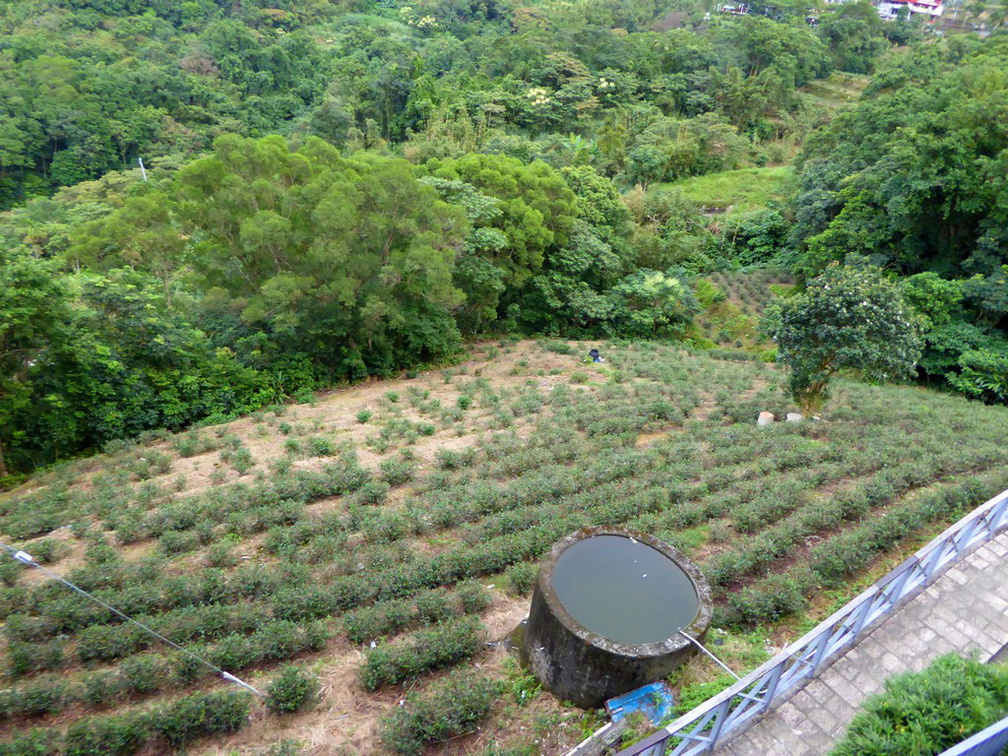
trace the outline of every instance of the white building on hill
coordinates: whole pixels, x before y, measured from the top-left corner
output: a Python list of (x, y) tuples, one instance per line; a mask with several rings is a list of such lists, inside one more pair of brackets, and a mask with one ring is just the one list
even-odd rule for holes
[(941, 17), (943, 10), (942, 0), (881, 0), (876, 4), (880, 15), (884, 19), (890, 20), (896, 18), (900, 8), (906, 7), (911, 14), (922, 14), (934, 19)]

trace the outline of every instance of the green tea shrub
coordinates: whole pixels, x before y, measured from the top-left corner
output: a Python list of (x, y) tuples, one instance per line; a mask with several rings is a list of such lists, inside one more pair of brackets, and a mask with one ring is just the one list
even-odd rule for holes
[(249, 450), (244, 446), (240, 446), (231, 450), (226, 450), (221, 453), (221, 459), (228, 464), (240, 474), (238, 475), (244, 475), (254, 466), (255, 462)]
[(7, 587), (15, 586), (25, 570), (25, 565), (20, 562), (5, 558), (0, 564), (0, 583)]
[(272, 600), (272, 612), (274, 617), (281, 620), (295, 621), (321, 619), (329, 616), (335, 612), (337, 608), (335, 597), (331, 590), (324, 586), (312, 585), (294, 586), (282, 590), (275, 595)]
[(200, 455), (219, 448), (220, 444), (219, 439), (208, 437), (203, 437), (197, 430), (193, 430), (182, 435), (176, 436), (173, 442), (173, 447), (181, 457), (190, 457)]
[(367, 653), (361, 672), (362, 685), (369, 690), (376, 690), (384, 686), (416, 677), (427, 671), (447, 666), (471, 657), (482, 644), (483, 626), (475, 617), (464, 617), (438, 626), (432, 629), (419, 631), (401, 642), (393, 644), (382, 644)]
[(311, 437), (308, 442), (308, 453), (312, 456), (331, 456), (335, 453), (336, 449), (335, 445), (331, 439), (326, 437)]
[(232, 544), (222, 541), (211, 545), (205, 556), (205, 561), (208, 566), (219, 568), (233, 567), (238, 563), (238, 558), (234, 553)]
[(509, 590), (514, 594), (518, 596), (527, 596), (531, 594), (538, 576), (539, 569), (537, 564), (530, 562), (520, 562), (509, 567), (505, 572), (505, 577)]
[(164, 657), (157, 654), (144, 654), (133, 656), (123, 661), (120, 666), (123, 684), (125, 688), (139, 695), (145, 695), (156, 692), (164, 686), (169, 678), (168, 673), (168, 664)]
[(401, 459), (389, 459), (385, 460), (380, 463), (381, 479), (391, 486), (401, 485), (413, 479), (416, 469), (416, 464), (413, 460)]
[(406, 627), (414, 620), (414, 613), (410, 601), (403, 599), (390, 599), (367, 607), (363, 607), (347, 613), (343, 618), (343, 631), (349, 640), (355, 643), (363, 643), (394, 634)]
[(57, 713), (63, 710), (70, 701), (70, 692), (66, 683), (57, 677), (52, 679), (39, 679), (28, 685), (0, 691), (0, 717), (35, 716)]
[(129, 714), (101, 717), (91, 717), (73, 722), (68, 728), (64, 737), (63, 748), (63, 756), (128, 756), (138, 751), (149, 738), (153, 716), (146, 712), (134, 712)]
[(52, 638), (55, 633), (54, 625), (48, 618), (31, 616), (27, 614), (15, 613), (7, 617), (4, 626), (4, 633), (10, 641), (41, 642)]
[(12, 740), (0, 744), (0, 756), (59, 756), (61, 752), (59, 745), (59, 733), (52, 729), (33, 729), (27, 732), (14, 732)]
[(110, 704), (122, 693), (122, 684), (118, 675), (114, 672), (106, 670), (100, 670), (85, 674), (81, 679), (82, 687), (81, 698), (89, 707), (94, 708)]
[(459, 608), (464, 614), (477, 614), (488, 608), (491, 602), (490, 592), (476, 580), (469, 580), (458, 584), (455, 593)]
[(251, 705), (251, 697), (248, 693), (230, 690), (188, 695), (160, 709), (152, 728), (171, 745), (176, 748), (197, 737), (209, 734), (235, 732), (247, 723)]
[(95, 625), (84, 629), (77, 633), (77, 657), (82, 663), (110, 661), (128, 656), (150, 645), (150, 636), (135, 625)]
[(348, 506), (353, 505), (361, 505), (365, 506), (382, 504), (386, 501), (390, 488), (390, 484), (383, 480), (370, 480), (348, 497)]
[(313, 675), (294, 665), (288, 665), (281, 669), (280, 673), (271, 681), (267, 688), (267, 706), (273, 711), (280, 714), (293, 712), (306, 707), (316, 699), (319, 687), (318, 679)]
[(445, 470), (456, 470), (465, 468), (473, 464), (476, 456), (476, 449), (471, 447), (461, 450), (439, 449), (435, 454), (435, 463), (438, 468)]
[(180, 554), (192, 551), (199, 547), (200, 543), (200, 537), (198, 533), (192, 530), (180, 531), (169, 530), (162, 533), (158, 540), (158, 544), (164, 554), (169, 555), (173, 555)]
[(215, 666), (232, 671), (242, 669), (265, 662), (286, 660), (305, 650), (317, 650), (325, 645), (326, 634), (322, 626), (314, 624), (303, 627), (294, 622), (286, 621), (275, 621), (262, 627), (251, 635), (230, 635), (222, 639), (217, 645), (206, 652), (207, 657)]
[(1008, 712), (1008, 669), (949, 654), (938, 658), (926, 670), (897, 675), (886, 681), (884, 691), (870, 698), (852, 721), (847, 732), (831, 752), (830, 756), (882, 756), (886, 754), (938, 754), (1003, 718)]
[(806, 608), (807, 602), (803, 593), (807, 586), (798, 580), (784, 575), (774, 575), (753, 586), (747, 586), (729, 595), (727, 608), (723, 612), (719, 624), (734, 626), (751, 626), (773, 622), (784, 616), (798, 613)]
[(9, 642), (7, 647), (8, 667), (9, 673), (15, 678), (40, 671), (55, 670), (62, 666), (64, 658), (64, 642), (60, 639), (40, 643)]
[(455, 610), (450, 595), (446, 589), (442, 588), (423, 593), (416, 598), (416, 611), (418, 619), (427, 624), (434, 624), (446, 619), (454, 614)]
[(32, 556), (35, 561), (41, 564), (49, 564), (57, 562), (61, 559), (70, 551), (70, 547), (64, 542), (51, 538), (44, 538), (27, 545), (26, 549)]
[(421, 753), (425, 745), (444, 741), (472, 731), (478, 723), (488, 716), (497, 693), (494, 683), (485, 676), (468, 672), (456, 672), (432, 685), (422, 693), (411, 692), (407, 696), (404, 706), (395, 708), (381, 723), (382, 742), (394, 753), (412, 756)]
[(554, 340), (551, 340), (546, 342), (543, 346), (544, 349), (551, 352), (562, 355), (570, 355), (575, 353), (575, 348), (563, 342)]

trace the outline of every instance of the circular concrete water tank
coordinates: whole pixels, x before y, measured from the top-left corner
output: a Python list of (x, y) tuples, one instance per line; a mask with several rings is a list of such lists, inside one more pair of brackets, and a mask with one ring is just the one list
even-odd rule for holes
[(708, 586), (698, 567), (674, 548), (656, 538), (624, 528), (583, 528), (556, 543), (541, 565), (520, 650), (521, 660), (555, 696), (584, 708), (598, 708), (605, 700), (665, 677), (698, 650), (679, 630), (701, 641), (710, 625), (712, 611)]

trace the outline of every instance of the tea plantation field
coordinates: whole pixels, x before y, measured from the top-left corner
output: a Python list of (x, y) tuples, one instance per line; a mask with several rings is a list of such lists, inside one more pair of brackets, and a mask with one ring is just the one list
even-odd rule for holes
[[(558, 538), (583, 525), (625, 524), (667, 539), (700, 563), (714, 589), (718, 607), (711, 638), (738, 673), (752, 667), (962, 513), (1008, 487), (1007, 411), (916, 388), (876, 387), (842, 379), (819, 421), (756, 427), (758, 411), (791, 412), (780, 370), (739, 352), (689, 352), (677, 344), (586, 344), (543, 341), (476, 345), (467, 361), (451, 368), (321, 395), (312, 404), (281, 406), (226, 425), (146, 438), (54, 469), (0, 499), (1, 538), (182, 646), (272, 695), (261, 700), (13, 559), (0, 563), (0, 612), (6, 675), (0, 695), (0, 754), (129, 754), (133, 753), (258, 754), (420, 753), (426, 740), (438, 754), (558, 754), (599, 724), (599, 718), (556, 702), (515, 666), (502, 642), (526, 613), (538, 559)], [(673, 680), (693, 702), (720, 684), (715, 668), (698, 659)], [(581, 363), (592, 345), (601, 348), (605, 363)]]

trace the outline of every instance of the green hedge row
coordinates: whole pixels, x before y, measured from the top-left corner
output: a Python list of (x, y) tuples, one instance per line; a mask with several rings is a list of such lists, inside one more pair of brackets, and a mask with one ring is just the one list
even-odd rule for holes
[(154, 746), (158, 741), (175, 749), (200, 736), (238, 731), (247, 723), (251, 707), (251, 694), (230, 690), (189, 695), (168, 704), (145, 710), (110, 716), (90, 717), (76, 721), (62, 733), (56, 728), (38, 729), (16, 735), (12, 741), (0, 743), (0, 756), (129, 756)]

